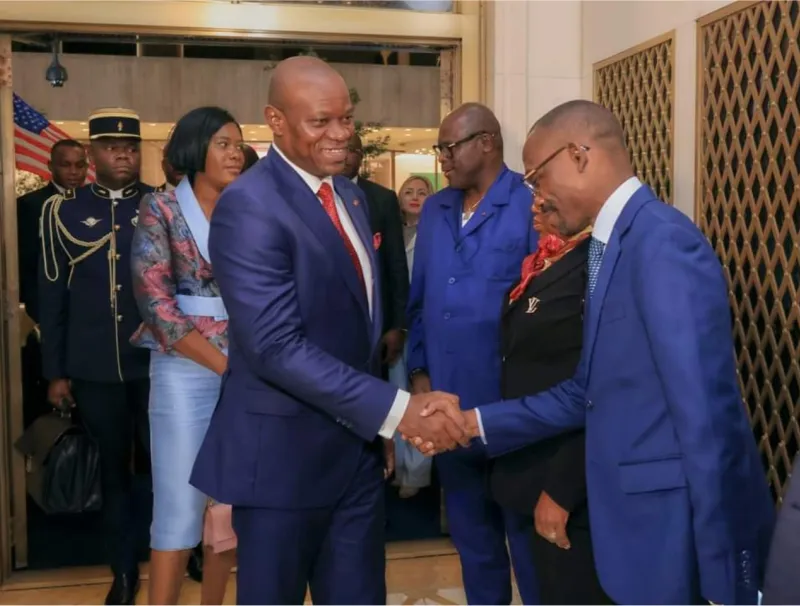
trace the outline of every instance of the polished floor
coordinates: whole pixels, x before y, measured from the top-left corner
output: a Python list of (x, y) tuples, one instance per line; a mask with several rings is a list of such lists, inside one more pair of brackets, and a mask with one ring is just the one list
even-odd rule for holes
[[(391, 605), (436, 604), (466, 604), (462, 586), (460, 565), (451, 543), (447, 539), (390, 544), (387, 550), (387, 603)], [(108, 577), (103, 569), (94, 567), (76, 569), (15, 574), (0, 592), (0, 604), (102, 604), (108, 588)], [(200, 586), (187, 578), (181, 596), (180, 604), (199, 604)], [(226, 604), (235, 604), (235, 580), (232, 580), (226, 596)], [(139, 595), (138, 604), (146, 604), (147, 584), (145, 579)], [(515, 595), (514, 604), (520, 604), (519, 598)], [(142, 570), (146, 577), (146, 567)]]

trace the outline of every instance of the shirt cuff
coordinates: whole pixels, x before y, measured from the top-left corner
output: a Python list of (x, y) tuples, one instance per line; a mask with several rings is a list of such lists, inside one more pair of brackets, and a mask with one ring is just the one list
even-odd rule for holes
[(386, 439), (392, 439), (405, 413), (409, 403), (410, 397), (410, 393), (403, 390), (398, 390), (396, 396), (387, 416), (378, 433), (382, 437)]
[(482, 417), (479, 408), (474, 408), (476, 420), (480, 434), (480, 438), (484, 445), (488, 444), (487, 443), (486, 437), (482, 421)]

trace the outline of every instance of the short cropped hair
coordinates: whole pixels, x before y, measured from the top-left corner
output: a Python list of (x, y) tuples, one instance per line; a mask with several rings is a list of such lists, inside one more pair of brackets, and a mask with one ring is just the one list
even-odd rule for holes
[(168, 163), (175, 171), (188, 177), (192, 183), (196, 174), (205, 170), (206, 160), (210, 141), (214, 134), (227, 124), (234, 123), (241, 133), (241, 127), (230, 112), (224, 109), (217, 107), (210, 106), (197, 108), (190, 111), (178, 120), (166, 145), (164, 152)]
[(245, 159), (243, 168), (242, 172), (246, 171), (258, 162), (259, 158), (258, 154), (254, 148), (249, 145), (244, 145), (243, 150)]
[(68, 148), (70, 147), (80, 149), (85, 151), (84, 145), (78, 141), (73, 139), (63, 139), (58, 141), (52, 146), (50, 155), (51, 159), (54, 159), (58, 151), (63, 148)]

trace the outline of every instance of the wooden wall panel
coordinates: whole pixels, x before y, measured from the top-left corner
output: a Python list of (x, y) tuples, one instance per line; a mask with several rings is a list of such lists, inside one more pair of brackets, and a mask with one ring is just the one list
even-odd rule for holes
[(797, 301), (800, 284), (800, 138), (797, 131), (800, 121), (798, 69), (800, 65), (800, 2), (773, 2), (737, 3), (701, 21), (698, 33), (697, 181), (696, 218), (723, 263), (729, 283), (737, 360), (742, 392), (774, 496), (779, 503), (790, 476), (793, 460), (800, 447), (800, 306)]
[(594, 65), (594, 101), (613, 111), (622, 125), (635, 171), (641, 180), (651, 186), (663, 201), (673, 204), (674, 142), (674, 31), (637, 46)]
[[(69, 54), (61, 57), (61, 62), (68, 69), (69, 80), (62, 89), (54, 89), (45, 81), (44, 74), (51, 58), (48, 54), (15, 53), (13, 58), (15, 73), (15, 92), (35, 108), (54, 120), (85, 120), (94, 108), (109, 106), (128, 107), (137, 110), (144, 122), (173, 122), (189, 109), (203, 105), (219, 105), (231, 111), (241, 123), (254, 124), (263, 123), (263, 108), (271, 75), (270, 62), (251, 61), (105, 56)], [(334, 64), (351, 87), (357, 88), (361, 98), (357, 118), (366, 122), (378, 122), (397, 127), (438, 127), (440, 119), (440, 80), (438, 67)]]

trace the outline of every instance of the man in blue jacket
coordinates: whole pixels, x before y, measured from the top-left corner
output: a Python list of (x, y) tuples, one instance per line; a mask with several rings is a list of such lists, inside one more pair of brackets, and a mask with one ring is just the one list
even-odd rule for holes
[[(609, 110), (581, 99), (554, 108), (534, 126), (524, 150), (526, 178), (539, 201), (556, 213), (565, 234), (580, 229), (589, 220), (594, 226), (588, 254), (585, 324), (582, 360), (574, 377), (545, 392), (477, 408), (464, 414), (471, 436), (481, 437), (491, 456), (498, 456), (559, 433), (585, 425), (587, 486), (592, 538), (598, 577), (605, 592), (617, 604), (756, 604), (775, 515), (765, 475), (743, 404), (736, 373), (727, 284), (719, 261), (704, 236), (687, 216), (663, 202), (635, 177), (620, 124)], [(539, 531), (553, 543), (562, 544), (564, 530), (554, 527)]]
[[(465, 104), (447, 116), (441, 125), (436, 150), (448, 187), (427, 199), (418, 228), (408, 312), (409, 320), (409, 369), (413, 394), (437, 389), (458, 395), (463, 409), (500, 399), (499, 321), (503, 298), (512, 284), (519, 279), (523, 259), (536, 247), (537, 235), (532, 226), (531, 193), (524, 185), (522, 176), (508, 169), (503, 160), (503, 141), (498, 121), (489, 109), (479, 104)], [(511, 597), (510, 567), (506, 541), (508, 535), (518, 586), (526, 604), (538, 602), (527, 529), (518, 516), (505, 512), (488, 497), (488, 461), (483, 445), (477, 444), (468, 449), (439, 455), (435, 462), (444, 491), (449, 530), (460, 556), (467, 599), (472, 604), (509, 604)]]

